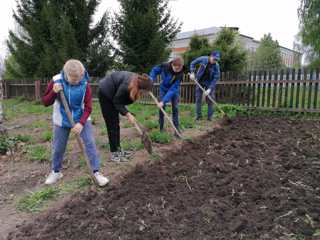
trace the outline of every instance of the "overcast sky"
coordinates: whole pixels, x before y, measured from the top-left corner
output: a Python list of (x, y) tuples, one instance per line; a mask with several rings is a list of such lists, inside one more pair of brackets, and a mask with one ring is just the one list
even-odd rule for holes
[[(183, 23), (182, 31), (187, 31), (215, 26), (220, 26), (239, 27), (241, 34), (250, 36), (258, 40), (266, 33), (271, 33), (273, 37), (279, 41), (281, 45), (292, 49), (295, 36), (298, 32), (298, 27), (299, 23), (297, 15), (297, 10), (300, 0), (209, 0), (176, 0), (169, 3), (172, 10), (172, 15)], [(1, 46), (0, 51), (2, 56), (5, 51), (5, 41), (7, 38), (8, 30), (13, 28), (14, 24), (12, 16), (12, 10), (15, 6), (15, 0), (0, 0), (0, 38)], [(97, 13), (98, 18), (105, 10), (116, 11), (120, 8), (117, 0), (102, 0)]]

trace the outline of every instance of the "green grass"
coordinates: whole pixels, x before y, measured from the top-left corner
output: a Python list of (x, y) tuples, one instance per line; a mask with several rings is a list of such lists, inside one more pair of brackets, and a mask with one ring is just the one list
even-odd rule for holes
[(37, 120), (39, 121), (35, 121), (29, 125), (28, 126), (33, 129), (35, 128), (39, 128), (46, 129), (51, 125), (51, 122), (43, 120)]
[(144, 122), (143, 125), (147, 128), (151, 130), (151, 129), (155, 129), (159, 127), (159, 125), (158, 121), (154, 120), (148, 120)]
[(92, 184), (92, 180), (88, 177), (86, 176), (82, 176), (72, 181), (65, 184), (60, 185), (59, 188), (59, 192), (63, 194), (64, 193), (72, 193), (80, 189), (82, 189), (86, 187), (91, 185)]
[(45, 107), (39, 103), (28, 101), (23, 100), (25, 99), (15, 98), (14, 99), (10, 99), (4, 100), (4, 113), (7, 119), (10, 120), (15, 119), (13, 118), (25, 116), (32, 114), (40, 114), (49, 113), (53, 110), (52, 109), (51, 107)]
[(182, 129), (191, 129), (196, 127), (196, 123), (194, 118), (190, 116), (182, 116), (184, 117), (180, 117), (180, 124)]
[(46, 146), (40, 145), (28, 145), (30, 146), (26, 146), (25, 150), (27, 158), (28, 159), (32, 161), (37, 161), (41, 162), (48, 161), (50, 157), (50, 151)]
[(152, 131), (150, 135), (151, 140), (154, 142), (162, 144), (167, 144), (171, 142), (173, 140), (171, 135), (169, 133), (165, 132), (156, 131)]
[(68, 193), (73, 193), (86, 187), (92, 184), (92, 180), (87, 176), (83, 176), (71, 181), (55, 186), (44, 187), (34, 192), (32, 192), (22, 197), (18, 202), (16, 207), (19, 211), (28, 212), (39, 212), (45, 207), (47, 203), (58, 198), (58, 197)]
[(42, 132), (41, 137), (41, 138), (44, 142), (48, 142), (52, 140), (53, 135), (52, 131), (47, 130), (47, 131)]
[(17, 205), (17, 209), (21, 211), (28, 212), (37, 212), (41, 210), (45, 203), (52, 199), (56, 198), (59, 192), (59, 189), (55, 187), (46, 187), (40, 190), (29, 194), (20, 199)]
[(22, 135), (18, 134), (20, 135), (15, 136), (16, 139), (21, 142), (26, 143), (33, 143), (35, 142), (34, 138), (30, 135)]
[(144, 145), (142, 144), (140, 139), (123, 139), (125, 140), (121, 141), (121, 146), (122, 150), (129, 151), (127, 150), (132, 151), (136, 151), (140, 150), (144, 148)]

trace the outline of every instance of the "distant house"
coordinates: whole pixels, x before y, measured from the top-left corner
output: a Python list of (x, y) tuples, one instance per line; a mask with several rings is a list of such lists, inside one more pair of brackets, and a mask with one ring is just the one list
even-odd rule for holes
[[(207, 37), (210, 42), (214, 42), (218, 32), (222, 29), (219, 27), (212, 27), (203, 29), (179, 33), (176, 38), (171, 44), (171, 58), (177, 56), (181, 55), (188, 50), (189, 43), (192, 36), (197, 35), (203, 37)], [(294, 50), (284, 47), (280, 46), (281, 53), (283, 64), (288, 67), (293, 67), (300, 64), (302, 58), (302, 54)], [(248, 50), (249, 54), (254, 55), (256, 51), (260, 44), (260, 42), (249, 36), (244, 35), (239, 33), (240, 41), (244, 47), (244, 48)], [(237, 28), (231, 28), (238, 32), (240, 30)]]

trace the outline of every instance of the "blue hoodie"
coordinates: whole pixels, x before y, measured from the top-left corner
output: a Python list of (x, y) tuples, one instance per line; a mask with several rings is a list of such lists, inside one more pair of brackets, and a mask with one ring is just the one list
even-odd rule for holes
[[(81, 80), (78, 85), (71, 85), (67, 80), (63, 71), (61, 73), (53, 77), (54, 83), (58, 83), (62, 84), (64, 93), (73, 117), (74, 122), (79, 122), (82, 115), (84, 111), (84, 100), (86, 92), (87, 85), (89, 80), (89, 73), (85, 72), (84, 76)], [(68, 119), (66, 112), (62, 104), (58, 98), (54, 101), (53, 110), (53, 124), (62, 127), (71, 128), (72, 126)]]
[[(205, 73), (206, 68), (209, 63), (209, 57), (207, 56), (204, 56), (200, 57), (191, 62), (190, 66), (190, 70), (191, 72), (195, 72), (196, 68), (196, 65), (200, 64), (199, 70), (198, 71), (196, 75), (196, 77), (198, 80), (202, 79), (202, 78)], [(220, 78), (220, 67), (218, 63), (215, 63), (212, 67), (212, 69), (210, 73), (210, 78), (208, 79), (204, 79), (204, 81), (200, 83), (204, 85), (206, 86), (206, 87), (211, 89), (212, 91), (216, 89), (215, 88), (217, 82)]]
[(175, 96), (179, 96), (180, 92), (180, 88), (181, 82), (183, 78), (183, 69), (180, 73), (176, 73), (172, 70), (171, 63), (164, 63), (154, 67), (149, 74), (151, 79), (154, 81), (156, 81), (158, 75), (161, 75), (160, 91), (160, 95), (164, 97), (160, 100), (165, 104), (171, 101), (171, 99)]

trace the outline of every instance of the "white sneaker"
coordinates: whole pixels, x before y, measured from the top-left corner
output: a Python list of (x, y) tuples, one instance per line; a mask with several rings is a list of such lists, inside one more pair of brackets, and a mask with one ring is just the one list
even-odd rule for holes
[(94, 173), (94, 175), (99, 186), (102, 187), (108, 184), (109, 183), (109, 179), (108, 178), (103, 176), (103, 175), (98, 172)]
[(51, 185), (55, 183), (60, 179), (64, 176), (63, 175), (61, 172), (56, 173), (53, 171), (52, 171), (47, 178), (45, 182), (46, 185)]

